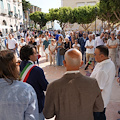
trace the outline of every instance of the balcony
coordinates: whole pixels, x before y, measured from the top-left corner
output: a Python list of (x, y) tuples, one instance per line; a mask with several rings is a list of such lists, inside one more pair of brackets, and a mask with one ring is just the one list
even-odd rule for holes
[(14, 18), (18, 18), (18, 14), (16, 12), (14, 16), (16, 17)]
[(8, 13), (9, 17), (12, 17), (13, 15), (13, 11), (9, 11)]
[(7, 15), (7, 9), (0, 9), (0, 14), (4, 16)]

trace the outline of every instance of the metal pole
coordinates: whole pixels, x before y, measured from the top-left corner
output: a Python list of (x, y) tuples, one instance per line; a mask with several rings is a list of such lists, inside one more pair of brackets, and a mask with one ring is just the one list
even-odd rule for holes
[(96, 17), (95, 19), (95, 36), (96, 34)]
[(97, 11), (97, 7), (95, 7), (95, 36), (96, 34), (96, 21)]

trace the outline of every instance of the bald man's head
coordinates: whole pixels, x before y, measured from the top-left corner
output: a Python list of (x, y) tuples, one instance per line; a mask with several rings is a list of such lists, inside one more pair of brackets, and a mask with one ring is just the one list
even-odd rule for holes
[(78, 67), (80, 67), (82, 60), (82, 55), (80, 51), (76, 49), (70, 49), (65, 53), (65, 57), (66, 67), (68, 66), (72, 68), (73, 66), (73, 68)]

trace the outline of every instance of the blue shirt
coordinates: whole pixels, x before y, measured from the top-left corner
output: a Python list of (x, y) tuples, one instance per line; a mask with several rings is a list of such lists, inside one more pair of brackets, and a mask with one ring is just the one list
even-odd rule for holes
[[(21, 81), (14, 80), (12, 84), (9, 82), (9, 83), (3, 79), (1, 77), (0, 80), (0, 120), (38, 120), (39, 118), (38, 108), (38, 104), (36, 94), (33, 88), (29, 84), (21, 82)], [(7, 80), (9, 81), (11, 80)]]

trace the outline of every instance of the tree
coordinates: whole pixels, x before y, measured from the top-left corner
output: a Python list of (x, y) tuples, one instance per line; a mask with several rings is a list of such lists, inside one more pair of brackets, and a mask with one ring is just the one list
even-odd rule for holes
[(51, 9), (49, 9), (49, 17), (47, 18), (49, 21), (53, 21), (58, 19), (58, 10), (60, 9), (56, 8), (55, 9), (53, 8)]
[(26, 12), (29, 8), (30, 10), (31, 5), (28, 1), (24, 0), (22, 0), (23, 11), (25, 14), (25, 10)]
[(58, 14), (58, 20), (57, 18), (58, 22), (59, 20), (60, 26), (62, 29), (63, 30), (67, 22), (68, 24), (69, 20), (71, 22), (70, 20), (72, 15), (71, 12), (72, 14), (72, 8), (68, 7), (61, 7), (60, 9), (59, 7)]
[(98, 16), (100, 20), (101, 20), (105, 23), (106, 23), (108, 24), (104, 24), (104, 28), (107, 29), (112, 29), (113, 30), (114, 29), (116, 24), (120, 22), (120, 13), (119, 15), (120, 11), (120, 6), (119, 8), (120, 1), (118, 0), (100, 0), (99, 7), (99, 12)]
[(91, 25), (95, 20), (96, 18), (96, 11), (95, 10), (96, 6), (84, 6), (82, 7), (78, 7), (78, 9), (76, 8), (75, 7), (76, 11), (75, 9), (76, 13), (76, 20), (78, 21), (76, 21), (79, 25), (80, 23), (80, 27), (81, 25), (84, 29), (86, 31)]
[(49, 15), (39, 11), (37, 11), (33, 13), (32, 13), (29, 15), (31, 20), (33, 20), (35, 23), (36, 26), (36, 23), (40, 25), (40, 29), (45, 26), (48, 20), (46, 19), (46, 15)]

